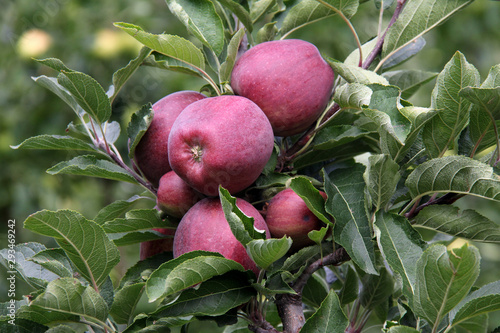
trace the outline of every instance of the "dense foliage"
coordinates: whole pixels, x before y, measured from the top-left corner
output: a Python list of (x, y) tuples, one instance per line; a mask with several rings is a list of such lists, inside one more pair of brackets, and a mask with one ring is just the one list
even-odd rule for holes
[[(285, 332), (362, 332), (370, 323), (387, 332), (486, 332), (489, 312), (500, 310), (500, 285), (498, 281), (477, 287), (481, 254), (473, 243), (500, 243), (499, 224), (474, 209), (462, 209), (453, 204), (477, 198), (500, 202), (500, 149), (498, 127), (500, 119), (500, 65), (494, 65), (483, 77), (461, 51), (455, 51), (439, 73), (397, 68), (425, 47), (424, 35), (469, 5), (472, 1), (415, 0), (375, 1), (342, 0), (260, 1), (166, 1), (168, 8), (189, 30), (190, 40), (171, 33), (150, 33), (134, 23), (114, 23), (143, 45), (137, 56), (108, 78), (109, 90), (88, 74), (70, 68), (57, 58), (38, 59), (38, 65), (48, 67), (47, 74), (34, 77), (34, 81), (53, 92), (74, 111), (74, 120), (61, 133), (36, 135), (11, 148), (18, 150), (39, 149), (77, 151), (76, 155), (47, 169), (48, 174), (88, 176), (137, 185), (134, 196), (108, 204), (90, 219), (73, 210), (40, 210), (24, 220), (24, 229), (53, 238), (59, 247), (49, 247), (32, 241), (1, 250), (2, 263), (32, 288), (30, 296), (15, 302), (16, 328), (9, 323), (9, 302), (1, 304), (1, 331), (85, 331), (134, 332), (184, 330), (205, 319), (226, 327), (224, 331)], [(220, 187), (220, 200), (232, 231), (262, 271), (257, 275), (216, 253), (192, 252), (173, 259), (171, 253), (164, 253), (133, 264), (114, 286), (109, 275), (120, 261), (119, 247), (165, 238), (152, 228), (175, 228), (178, 220), (162, 215), (154, 208), (155, 188), (131, 165), (134, 150), (154, 117), (149, 100), (133, 114), (125, 128), (111, 118), (121, 91), (143, 65), (193, 76), (207, 82), (200, 90), (210, 96), (232, 93), (230, 75), (239, 51), (269, 40), (289, 38), (298, 29), (307, 30), (315, 22), (335, 15), (357, 44), (344, 60), (325, 56), (337, 76), (333, 97), (319, 120), (301, 135), (277, 139), (275, 152), (258, 180), (241, 195), (259, 207), (285, 186), (294, 190), (326, 226), (308, 235), (316, 244), (290, 253), (291, 239), (264, 238), (235, 204), (235, 198)], [(361, 6), (377, 6), (373, 37), (362, 44), (351, 21)], [(434, 81), (429, 106), (415, 105), (409, 101), (421, 86)], [(128, 151), (119, 148), (116, 143), (126, 138)], [(17, 254), (15, 264), (11, 261), (9, 249)], [(327, 193), (326, 203), (321, 196), (320, 190)]]

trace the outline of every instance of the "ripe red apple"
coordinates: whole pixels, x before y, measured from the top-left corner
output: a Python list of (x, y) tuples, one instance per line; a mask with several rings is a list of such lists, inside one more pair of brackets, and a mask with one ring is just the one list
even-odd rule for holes
[(204, 95), (194, 91), (180, 91), (168, 95), (159, 100), (152, 106), (154, 113), (153, 119), (148, 129), (141, 139), (135, 150), (135, 160), (138, 167), (149, 181), (156, 187), (161, 177), (167, 172), (171, 170), (168, 158), (168, 137), (173, 123), (177, 117), (185, 107), (194, 102), (207, 97)]
[(167, 238), (143, 242), (140, 245), (140, 260), (143, 260), (159, 253), (167, 251), (172, 251), (173, 245), (173, 237), (175, 233), (175, 229), (163, 228), (153, 228), (153, 230), (157, 231), (167, 236), (172, 236)]
[(183, 180), (173, 171), (170, 171), (161, 177), (157, 193), (157, 206), (164, 212), (171, 216), (180, 218), (197, 202), (203, 198), (203, 195), (196, 191)]
[[(308, 237), (308, 233), (313, 230), (318, 230), (324, 226), (323, 222), (310, 211), (303, 199), (290, 188), (287, 188), (274, 196), (268, 204), (266, 216), (266, 222), (270, 232), (273, 237), (280, 238), (286, 235), (292, 238), (293, 242), (292, 249), (299, 249), (303, 247), (315, 243)], [(326, 193), (320, 191), (320, 193), (326, 200)]]
[[(184, 216), (178, 226), (174, 237), (173, 250), (174, 258), (188, 252), (198, 250), (217, 252), (221, 254), (226, 258), (239, 262), (245, 269), (254, 271), (257, 275), (259, 271), (256, 265), (248, 255), (243, 245), (234, 236), (226, 219), (219, 198), (205, 198), (194, 205)], [(266, 234), (269, 238), (269, 232), (265, 222), (258, 210), (245, 200), (237, 198), (236, 204), (241, 211), (246, 215), (254, 218), (254, 225), (257, 229), (266, 231)]]
[(168, 149), (169, 161), (172, 168), (181, 178), (198, 191), (209, 196), (217, 196), (219, 184), (233, 194), (250, 186), (259, 176), (271, 156), (274, 144), (274, 138), (271, 126), (266, 116), (258, 106), (247, 98), (231, 95), (224, 95), (204, 99), (193, 103), (184, 109), (175, 121), (171, 129), (168, 141)]
[(231, 86), (236, 94), (248, 98), (256, 103), (262, 109), (269, 119), (276, 136), (291, 136), (302, 132), (315, 122), (327, 105), (331, 95), (334, 81), (334, 72), (313, 44), (302, 40), (291, 39), (266, 42), (256, 45), (243, 54), (237, 61), (233, 69), (231, 77)]

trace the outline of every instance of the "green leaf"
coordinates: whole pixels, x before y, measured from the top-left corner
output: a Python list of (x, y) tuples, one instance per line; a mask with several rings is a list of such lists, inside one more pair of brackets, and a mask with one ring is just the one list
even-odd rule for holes
[[(427, 108), (417, 107), (412, 106), (408, 107), (404, 107), (399, 110), (406, 118), (410, 120), (412, 124), (411, 129), (406, 138), (404, 145), (400, 147), (397, 153), (393, 159), (397, 162), (401, 162), (405, 157), (407, 153), (411, 150), (412, 146), (419, 138), (422, 130), (427, 123), (434, 117), (439, 113), (436, 110)], [(415, 156), (411, 156), (412, 158)]]
[(78, 116), (82, 116), (85, 112), (81, 106), (77, 102), (74, 97), (70, 94), (68, 90), (58, 83), (57, 79), (52, 77), (48, 77), (44, 75), (32, 78), (35, 82), (48, 89), (58, 96), (62, 100), (71, 107)]
[(150, 125), (152, 121), (154, 116), (154, 112), (151, 103), (145, 105), (131, 116), (131, 120), (127, 127), (127, 133), (129, 140), (129, 157), (133, 158), (135, 153), (135, 149), (139, 143), (141, 139), (146, 132)]
[(226, 259), (221, 255), (217, 253), (198, 251), (192, 251), (184, 254), (163, 264), (151, 274), (146, 283), (146, 292), (151, 303), (156, 300), (173, 294), (207, 280), (215, 276), (224, 274), (231, 270), (244, 271), (244, 268), (238, 263), (232, 260)]
[(0, 320), (0, 331), (3, 333), (44, 333), (47, 331), (48, 327), (29, 320), (27, 320), (20, 318), (16, 318), (14, 325), (10, 318)]
[(83, 286), (77, 279), (71, 278), (60, 278), (49, 283), (45, 291), (37, 297), (31, 302), (31, 306), (36, 306), (45, 309), (45, 311), (52, 311), (65, 313), (83, 317), (87, 320), (98, 324), (102, 326), (106, 322), (108, 311), (107, 306), (103, 298), (90, 286)]
[(460, 91), (467, 86), (475, 86), (479, 85), (480, 76), (476, 68), (472, 65), (468, 63), (463, 54), (457, 52), (447, 64), (442, 72), (438, 75), (436, 84), (432, 93), (431, 108), (435, 109), (439, 111), (438, 116), (433, 118), (424, 128), (423, 133), (424, 143), (430, 157), (441, 157), (449, 148), (453, 148), (455, 142), (462, 131), (468, 123), (471, 103), (460, 95)]
[(51, 68), (59, 72), (64, 71), (66, 71), (71, 72), (72, 70), (65, 65), (60, 59), (54, 58), (47, 58), (45, 59), (35, 59), (38, 63), (42, 64)]
[(351, 125), (331, 125), (324, 128), (320, 130), (314, 138), (313, 145), (313, 150), (327, 150), (332, 149), (339, 146), (344, 145), (367, 136), (372, 133), (359, 127)]
[(60, 150), (77, 150), (90, 151), (94, 152), (98, 151), (94, 146), (82, 140), (68, 136), (50, 135), (40, 135), (38, 136), (32, 137), (25, 140), (20, 144), (16, 146), (11, 146), (12, 149), (37, 149)]
[(380, 155), (373, 155), (369, 156), (367, 169), (363, 175), (370, 195), (374, 206), (377, 211), (384, 208), (386, 204), (390, 201), (395, 191), (400, 178), (399, 165), (388, 156), (379, 154)]
[[(488, 314), (482, 314), (484, 315), (479, 315), (471, 318), (465, 321), (464, 321), (457, 325), (457, 331), (461, 331), (465, 330), (465, 332), (474, 333), (485, 333), (489, 332), (488, 330), (489, 322), (490, 322)], [(490, 333), (494, 333), (494, 330), (493, 332)]]
[(332, 59), (326, 58), (331, 67), (333, 68), (334, 72), (341, 76), (348, 83), (355, 83), (367, 85), (374, 84), (378, 84), (386, 86), (390, 83), (383, 76), (379, 75), (372, 71), (363, 69), (358, 66), (346, 64), (336, 61)]
[(492, 88), (464, 87), (460, 92), (460, 96), (465, 98), (474, 104), (480, 107), (480, 109), (488, 114), (491, 120), (500, 120), (500, 86), (498, 87)]
[(93, 284), (98, 286), (103, 283), (114, 266), (119, 262), (120, 258), (119, 252), (117, 248), (107, 237), (103, 229), (96, 223), (88, 220), (77, 212), (68, 210), (50, 211), (44, 210), (29, 216), (24, 223), (25, 228), (42, 235), (54, 238), (84, 278)]
[(266, 239), (266, 234), (264, 230), (259, 230), (254, 227), (254, 218), (246, 215), (236, 206), (236, 198), (231, 196), (229, 192), (220, 186), (219, 190), (221, 205), (232, 232), (238, 241), (244, 246), (253, 240), (262, 239)]
[(323, 222), (327, 224), (332, 223), (328, 218), (328, 214), (325, 209), (325, 200), (318, 189), (316, 189), (310, 180), (304, 177), (293, 177), (290, 183), (290, 188), (298, 195), (302, 198), (311, 212)]
[[(245, 30), (240, 28), (234, 35), (231, 39), (227, 48), (227, 55), (225, 61), (221, 65), (219, 72), (219, 80), (221, 83), (230, 81), (231, 73), (237, 58), (239, 47), (245, 35)], [(229, 1), (233, 2), (230, 0)]]
[(258, 30), (257, 35), (255, 39), (256, 44), (263, 43), (263, 42), (272, 41), (275, 39), (278, 32), (278, 28), (276, 26), (276, 22), (270, 22), (266, 24), (263, 27)]
[(463, 299), (450, 313), (450, 321), (453, 327), (472, 318), (489, 312), (500, 310), (500, 281), (496, 281), (482, 287), (479, 289), (473, 292)]
[(422, 254), (425, 243), (418, 232), (414, 230), (410, 223), (403, 216), (379, 211), (376, 216), (376, 219), (374, 224), (375, 232), (380, 251), (392, 270), (400, 276), (403, 284), (403, 293), (410, 302), (413, 297), (417, 272), (415, 264)]
[(424, 48), (426, 44), (426, 40), (420, 36), (412, 41), (412, 42), (404, 46), (393, 53), (385, 59), (382, 65), (382, 69), (392, 68), (406, 61), (413, 56), (419, 52)]
[(455, 249), (448, 251), (444, 245), (436, 244), (426, 249), (416, 265), (417, 276), (415, 288), (415, 295), (413, 301), (413, 307), (415, 314), (424, 318), (433, 326), (437, 327), (443, 318), (466, 296), (476, 280), (479, 274), (479, 268), (480, 258), (479, 251), (473, 246), (465, 245), (461, 248)]
[(132, 320), (136, 310), (136, 307), (140, 299), (145, 287), (145, 282), (128, 285), (122, 288), (116, 292), (112, 306), (110, 308), (110, 314), (117, 324), (129, 324)]
[(344, 283), (341, 288), (339, 292), (339, 299), (342, 306), (349, 304), (354, 301), (358, 298), (359, 290), (359, 281), (358, 276), (355, 270), (349, 265), (347, 267), (347, 272), (344, 279)]
[(383, 267), (379, 269), (379, 275), (366, 274), (362, 279), (362, 283), (363, 287), (361, 292), (359, 298), (363, 307), (370, 309), (374, 309), (378, 306), (387, 301), (392, 294), (394, 290), (394, 281), (392, 276), (386, 268)]
[(202, 283), (197, 289), (193, 288), (183, 291), (174, 303), (159, 308), (153, 315), (158, 318), (165, 317), (176, 317), (192, 315), (199, 316), (217, 316), (222, 315), (230, 310), (248, 302), (255, 294), (255, 290), (247, 281), (243, 273), (237, 274), (231, 272), (224, 275), (215, 277)]
[(419, 331), (414, 328), (406, 326), (398, 325), (399, 326), (394, 326), (390, 328), (387, 332), (388, 333), (420, 333), (420, 331)]
[(472, 0), (442, 1), (440, 0), (414, 0), (406, 3), (402, 12), (396, 21), (389, 29), (386, 35), (384, 44), (382, 50), (382, 58), (387, 58), (443, 22), (458, 11), (472, 2)]
[(319, 271), (316, 271), (308, 280), (302, 291), (302, 301), (306, 304), (316, 309), (320, 307), (322, 302), (327, 296), (330, 288), (324, 277), (320, 275)]
[(146, 259), (141, 261), (136, 262), (135, 264), (128, 269), (120, 281), (119, 289), (123, 288), (127, 286), (143, 282), (147, 279), (148, 276), (162, 264), (172, 259), (172, 252), (162, 252)]
[(395, 159), (402, 148), (411, 128), (411, 123), (400, 111), (401, 107), (400, 100), (400, 91), (398, 87), (393, 86), (371, 85), (370, 87), (373, 91), (368, 109), (363, 109), (363, 114), (373, 121), (377, 125), (380, 138), (380, 146), (383, 153), (388, 155)]
[(96, 121), (100, 124), (108, 120), (111, 115), (111, 103), (105, 91), (97, 81), (88, 75), (83, 73), (71, 71), (72, 72), (61, 71), (57, 78), (59, 84), (68, 90), (82, 108)]
[(253, 29), (253, 26), (250, 14), (244, 6), (237, 2), (232, 0), (218, 0), (218, 2), (231, 11), (239, 20), (243, 25), (247, 31), (251, 33)]
[(73, 158), (72, 160), (61, 162), (47, 170), (47, 173), (53, 175), (60, 174), (64, 174), (86, 176), (96, 177), (132, 183), (137, 185), (137, 180), (128, 173), (117, 165), (107, 160), (98, 158), (98, 157), (91, 155), (84, 155)]
[(16, 321), (20, 318), (32, 321), (40, 324), (47, 325), (51, 326), (61, 322), (80, 322), (80, 317), (74, 314), (61, 312), (49, 311), (45, 308), (30, 304), (31, 305), (25, 305), (20, 307), (16, 313)]
[(328, 231), (329, 227), (328, 226), (326, 227), (322, 227), (321, 229), (317, 230), (313, 230), (308, 233), (308, 237), (312, 240), (317, 244), (321, 244), (321, 243), (325, 237)]
[(172, 58), (157, 52), (153, 52), (149, 57), (144, 60), (143, 64), (146, 66), (177, 72), (190, 75), (199, 78), (203, 78), (203, 72), (198, 68), (182, 61)]
[(411, 97), (420, 87), (434, 79), (438, 74), (438, 73), (422, 71), (420, 70), (397, 70), (383, 73), (382, 76), (386, 78), (389, 82), (389, 84), (397, 86), (401, 89), (401, 96), (403, 99), (407, 99)]
[(102, 208), (97, 214), (94, 218), (93, 221), (101, 225), (107, 222), (118, 218), (127, 211), (135, 204), (140, 200), (149, 199), (149, 198), (137, 195), (135, 195), (130, 198), (126, 200), (118, 200)]
[(161, 240), (166, 238), (170, 238), (173, 236), (166, 236), (160, 232), (153, 230), (147, 230), (143, 231), (135, 231), (123, 233), (109, 233), (108, 235), (109, 239), (113, 241), (116, 246), (125, 246), (130, 245), (157, 240)]
[(291, 238), (284, 236), (280, 239), (273, 238), (267, 239), (256, 239), (249, 242), (245, 245), (249, 255), (256, 264), (262, 269), (266, 269), (273, 263), (284, 256), (290, 248), (292, 244)]
[(307, 25), (337, 14), (341, 12), (345, 17), (350, 18), (356, 13), (359, 5), (359, 0), (323, 0), (319, 1), (315, 0), (306, 0), (298, 2), (295, 6), (293, 6), (285, 17), (280, 30), (282, 35), (282, 40), (293, 32)]
[(37, 264), (29, 259), (40, 252), (46, 250), (46, 247), (42, 244), (31, 242), (29, 243), (19, 244), (0, 250), (0, 262), (6, 269), (6, 271), (13, 272), (15, 271), (19, 277), (34, 289), (44, 288), (48, 281), (51, 281), (58, 278), (58, 276), (49, 270), (40, 265)]
[(452, 192), (462, 194), (468, 194), (493, 200), (500, 201), (500, 181), (499, 176), (494, 174), (493, 168), (486, 164), (463, 156), (447, 156), (440, 158), (436, 158), (423, 163), (416, 168), (408, 177), (405, 184), (408, 189), (410, 194), (414, 201), (426, 195), (437, 193), (445, 193)]
[(253, 24), (273, 6), (276, 5), (277, 1), (275, 0), (255, 0), (257, 1), (252, 1), (250, 4), (250, 17)]
[(372, 90), (364, 84), (354, 83), (348, 83), (340, 86), (336, 88), (333, 98), (338, 105), (342, 108), (349, 108), (360, 109), (364, 106), (369, 106), (370, 100), (372, 94)]
[(187, 30), (197, 38), (205, 45), (218, 54), (222, 52), (224, 45), (224, 28), (221, 19), (217, 13), (214, 4), (209, 0), (165, 0), (171, 12), (186, 26)]
[(490, 70), (487, 77), (483, 83), (482, 82), (481, 88), (494, 88), (500, 86), (500, 64), (496, 64), (498, 65), (493, 66)]
[(325, 179), (325, 191), (328, 197), (326, 204), (326, 211), (332, 215), (335, 220), (334, 231), (333, 235), (336, 242), (345, 248), (347, 252), (355, 263), (364, 271), (371, 274), (377, 274), (375, 267), (375, 258), (374, 247), (371, 239), (372, 233), (366, 209), (365, 190), (365, 183), (363, 179), (363, 174), (365, 170), (364, 166), (358, 164), (354, 164), (348, 168), (338, 169), (330, 173)]
[(102, 227), (106, 233), (122, 233), (138, 231), (149, 230), (155, 228), (170, 228), (174, 229), (176, 225), (165, 220), (165, 221), (161, 219), (159, 210), (153, 209), (135, 209), (137, 210), (132, 210), (126, 213), (125, 218), (118, 218), (107, 222), (102, 225)]
[(435, 206), (424, 207), (414, 219), (413, 222), (415, 227), (423, 228), (437, 231), (457, 237), (468, 239), (474, 241), (490, 243), (500, 243), (500, 225), (494, 222), (475, 211), (470, 209), (461, 211), (458, 207), (445, 205)]
[(55, 248), (53, 249), (48, 249), (41, 251), (34, 255), (28, 260), (30, 260), (40, 265), (46, 269), (56, 274), (61, 277), (73, 277), (73, 268), (69, 259), (63, 250), (59, 248)]
[(126, 23), (114, 23), (115, 26), (123, 30), (146, 46), (154, 50), (167, 56), (203, 70), (205, 66), (205, 59), (201, 51), (194, 44), (187, 40), (178, 36), (174, 35), (163, 34), (157, 35), (146, 32), (140, 27), (138, 26)]
[(331, 289), (327, 296), (318, 309), (306, 322), (300, 331), (303, 333), (318, 333), (322, 332), (335, 333), (343, 333), (347, 327), (348, 323), (348, 319), (342, 309), (337, 295), (333, 289)]
[(77, 333), (74, 329), (67, 325), (61, 325), (55, 326), (46, 331), (45, 333)]
[(113, 86), (113, 90), (112, 95), (110, 98), (111, 101), (114, 101), (121, 89), (124, 85), (137, 70), (141, 66), (143, 62), (151, 53), (151, 49), (147, 48), (148, 47), (143, 47), (136, 58), (131, 60), (126, 66), (121, 68), (114, 73), (112, 78)]
[[(366, 59), (375, 47), (378, 41), (377, 37), (372, 39), (365, 43), (361, 46), (363, 58), (363, 61), (367, 60)], [(357, 66), (359, 67), (359, 58), (360, 54), (358, 48), (356, 48), (345, 58), (344, 63), (348, 65)]]

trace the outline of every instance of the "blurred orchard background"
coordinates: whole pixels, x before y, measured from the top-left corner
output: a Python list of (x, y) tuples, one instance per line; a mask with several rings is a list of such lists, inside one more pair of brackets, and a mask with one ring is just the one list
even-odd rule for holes
[[(31, 78), (42, 75), (54, 76), (55, 72), (32, 59), (54, 57), (61, 59), (68, 67), (91, 75), (105, 87), (110, 85), (113, 72), (126, 65), (137, 53), (140, 47), (134, 39), (113, 26), (113, 22), (128, 22), (141, 26), (147, 31), (155, 33), (167, 32), (190, 38), (182, 25), (172, 16), (163, 0), (0, 0), (0, 249), (7, 246), (6, 226), (9, 219), (16, 219), (16, 243), (32, 241), (44, 243), (48, 247), (56, 246), (53, 241), (23, 230), (21, 225), (27, 216), (39, 210), (74, 209), (91, 219), (103, 206), (119, 199), (126, 199), (143, 190), (133, 185), (82, 177), (48, 175), (44, 171), (60, 161), (72, 158), (71, 153), (54, 151), (18, 151), (11, 148), (31, 136), (42, 134), (64, 135), (66, 128), (75, 116), (68, 106), (46, 89), (36, 84)], [(473, 4), (425, 36), (426, 47), (402, 66), (439, 72), (457, 50), (461, 51), (471, 63), (477, 67), (484, 80), (491, 66), (500, 63), (500, 1), (476, 0)], [(180, 90), (199, 90), (205, 82), (186, 75), (149, 68), (141, 68), (123, 89), (113, 107), (113, 120), (120, 122), (124, 131), (132, 113), (148, 102), (154, 102), (169, 93)], [(315, 44), (323, 54), (342, 61), (355, 47), (354, 39), (342, 20), (335, 17), (315, 23), (294, 33), (290, 38), (302, 38)], [(362, 4), (352, 21), (363, 43), (376, 35), (378, 12), (372, 0)], [(500, 274), (500, 248), (496, 245), (475, 244), (480, 248), (483, 259), (479, 285), (499, 279)], [(123, 261), (116, 269), (116, 276), (138, 260), (138, 246), (121, 247)], [(479, 201), (473, 204), (484, 214), (500, 224), (500, 205), (491, 202)], [(410, 101), (419, 106), (429, 106), (433, 81), (424, 86)], [(5, 282), (0, 284), (0, 302), (6, 302)], [(118, 146), (124, 155), (127, 142), (119, 142)], [(23, 287), (18, 280), (18, 299), (22, 294)], [(0, 278), (4, 279), (3, 266)]]

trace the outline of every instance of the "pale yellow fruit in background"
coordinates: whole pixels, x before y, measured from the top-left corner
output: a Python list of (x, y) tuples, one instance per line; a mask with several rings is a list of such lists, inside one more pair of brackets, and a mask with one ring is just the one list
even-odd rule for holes
[(39, 29), (32, 29), (24, 32), (19, 39), (17, 45), (17, 50), (19, 55), (24, 58), (35, 58), (40, 56), (44, 54), (51, 46), (53, 42), (52, 38), (46, 31)]

